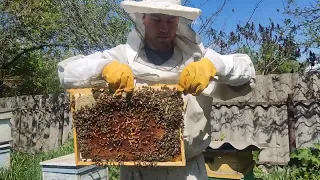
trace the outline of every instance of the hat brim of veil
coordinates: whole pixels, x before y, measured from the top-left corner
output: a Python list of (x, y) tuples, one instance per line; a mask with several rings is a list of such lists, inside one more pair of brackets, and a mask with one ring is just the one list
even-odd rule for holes
[(142, 13), (151, 14), (149, 13), (163, 14), (181, 17), (183, 17), (190, 20), (194, 20), (198, 18), (201, 13), (201, 9), (193, 8), (175, 4), (163, 2), (149, 2), (147, 3), (143, 1), (138, 2), (136, 1), (123, 1), (122, 0), (121, 5), (127, 13)]

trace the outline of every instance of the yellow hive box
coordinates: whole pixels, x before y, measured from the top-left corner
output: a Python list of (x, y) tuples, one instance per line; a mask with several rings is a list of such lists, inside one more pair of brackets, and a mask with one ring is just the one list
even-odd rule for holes
[[(211, 155), (211, 157), (214, 159), (213, 162), (206, 162), (206, 168), (208, 177), (214, 178), (227, 179), (243, 179), (247, 173), (248, 174), (252, 170), (255, 164), (253, 160), (252, 153), (250, 152), (238, 152), (234, 153), (230, 152), (217, 152)], [(208, 153), (204, 153), (207, 158), (210, 157)]]
[(269, 147), (268, 144), (264, 143), (257, 144), (257, 143), (242, 141), (212, 141), (209, 146), (204, 152), (205, 162), (207, 173), (209, 180), (235, 179), (248, 180), (253, 180), (254, 178), (253, 169), (255, 165), (255, 160), (254, 162), (252, 151), (259, 151), (263, 148)]

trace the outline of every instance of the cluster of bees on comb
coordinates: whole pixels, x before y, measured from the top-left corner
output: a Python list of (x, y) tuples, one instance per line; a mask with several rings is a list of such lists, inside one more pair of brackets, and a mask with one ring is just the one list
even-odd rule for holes
[(165, 86), (156, 89), (149, 87), (142, 87), (128, 96), (119, 98), (113, 97), (113, 93), (107, 88), (98, 88), (91, 90), (96, 103), (91, 106), (84, 106), (73, 112), (73, 121), (76, 131), (79, 150), (83, 159), (90, 159), (98, 164), (104, 162), (117, 162), (121, 165), (124, 162), (134, 162), (137, 166), (141, 165), (156, 166), (156, 162), (162, 162), (175, 161), (176, 158), (181, 156), (181, 139), (183, 128), (183, 107), (184, 103), (180, 94), (174, 89)]

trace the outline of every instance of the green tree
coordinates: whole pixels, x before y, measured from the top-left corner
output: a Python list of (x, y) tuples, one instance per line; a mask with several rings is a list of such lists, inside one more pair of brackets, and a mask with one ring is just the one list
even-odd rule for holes
[(314, 0), (308, 1), (308, 5), (304, 7), (299, 6), (294, 0), (287, 0), (287, 5), (285, 9), (284, 13), (290, 16), (291, 17), (290, 21), (294, 24), (304, 38), (303, 38), (301, 43), (307, 47), (305, 48), (311, 48), (309, 47), (318, 48), (320, 47), (320, 1), (318, 0)]
[(299, 68), (299, 63), (297, 59), (300, 55), (300, 50), (298, 45), (295, 40), (296, 30), (285, 25), (281, 26), (272, 22), (267, 26), (257, 25), (249, 22), (244, 25), (237, 25), (236, 30), (231, 32), (228, 34), (222, 31), (218, 32), (212, 29), (208, 33), (208, 37), (211, 41), (210, 47), (215, 49), (222, 54), (238, 52), (248, 54), (252, 59), (255, 65), (256, 70), (258, 74), (284, 73), (297, 72)]
[[(125, 42), (127, 34), (130, 29), (130, 22), (123, 12), (115, 2), (94, 0), (73, 0), (67, 1), (57, 0), (53, 1), (47, 0), (14, 1), (4, 0), (0, 0), (0, 48), (2, 52), (0, 56), (1, 76), (1, 96), (5, 96), (20, 94), (34, 94), (51, 93), (60, 91), (56, 65), (61, 60), (79, 53), (86, 55), (96, 51), (101, 51)], [(50, 74), (50, 76), (44, 76), (44, 74)]]
[(3, 96), (21, 95), (28, 94), (33, 94), (31, 95), (40, 94), (46, 94), (58, 92), (61, 92), (62, 90), (59, 85), (59, 80), (57, 77), (57, 61), (52, 57), (42, 58), (47, 55), (45, 55), (41, 50), (37, 50), (32, 52), (28, 54), (28, 58), (24, 60), (20, 61), (16, 63), (6, 72), (10, 75), (5, 83), (8, 88), (3, 92)]

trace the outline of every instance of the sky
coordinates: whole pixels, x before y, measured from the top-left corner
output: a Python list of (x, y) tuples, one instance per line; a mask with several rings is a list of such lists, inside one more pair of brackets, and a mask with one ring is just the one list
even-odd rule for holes
[[(215, 27), (219, 28), (225, 28), (226, 31), (234, 30), (238, 22), (239, 23), (244, 23), (248, 21), (255, 7), (260, 0), (229, 0), (227, 4), (226, 4), (216, 20)], [(282, 0), (262, 0), (255, 11), (251, 18), (251, 21), (260, 23), (263, 25), (268, 23), (270, 18), (276, 22), (279, 22), (286, 17), (280, 11), (283, 10), (283, 5)], [(216, 11), (221, 7), (224, 0), (207, 0), (207, 3), (203, 6), (200, 7), (203, 15), (207, 16)], [(206, 0), (191, 0), (191, 3), (195, 5), (205, 1)], [(301, 1), (303, 5), (306, 1)], [(280, 12), (276, 12), (279, 8)]]
[[(235, 30), (238, 23), (245, 24), (249, 19), (255, 23), (259, 23), (262, 25), (268, 25), (270, 21), (269, 19), (273, 19), (273, 22), (281, 24), (285, 18), (289, 17), (283, 13), (286, 0), (263, 0), (260, 2), (260, 0), (229, 0), (222, 10), (218, 17), (215, 20), (214, 29), (218, 30), (222, 30), (225, 32), (229, 32)], [(204, 2), (207, 1), (206, 4), (200, 7), (204, 16), (209, 16), (212, 12), (216, 12), (223, 4), (224, 0), (190, 0), (190, 2), (193, 7), (197, 7)], [(309, 0), (295, 0), (296, 4), (301, 7), (309, 5)], [(259, 3), (252, 17), (250, 17), (259, 1)], [(197, 30), (197, 26), (194, 26), (195, 30)], [(197, 19), (196, 23), (200, 21)]]

